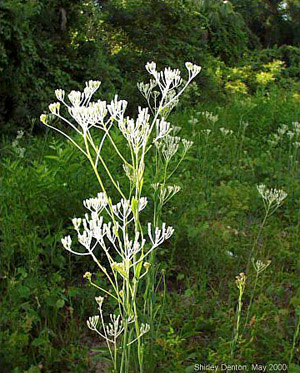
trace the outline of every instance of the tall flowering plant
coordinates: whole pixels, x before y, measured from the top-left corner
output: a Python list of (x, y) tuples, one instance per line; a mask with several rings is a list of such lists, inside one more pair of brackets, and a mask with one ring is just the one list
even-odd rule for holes
[[(168, 180), (175, 172), (193, 143), (177, 136), (180, 128), (173, 126), (165, 119), (176, 105), (181, 94), (200, 71), (200, 67), (189, 62), (185, 63), (188, 73), (188, 79), (183, 81), (180, 70), (168, 68), (158, 72), (155, 62), (146, 63), (146, 69), (152, 77), (148, 83), (139, 83), (138, 88), (147, 101), (148, 108), (139, 107), (136, 119), (125, 116), (127, 102), (116, 95), (110, 103), (100, 100), (92, 101), (93, 96), (100, 86), (100, 81), (89, 81), (82, 92), (73, 90), (66, 96), (65, 91), (61, 89), (56, 90), (55, 94), (58, 101), (49, 105), (50, 115), (42, 114), (40, 120), (47, 126), (62, 134), (87, 157), (99, 182), (100, 190), (96, 197), (83, 200), (87, 212), (84, 217), (72, 219), (78, 242), (83, 248), (77, 250), (70, 235), (62, 238), (62, 244), (67, 251), (79, 256), (90, 256), (107, 280), (108, 287), (100, 287), (89, 271), (83, 276), (100, 291), (95, 299), (99, 313), (87, 319), (87, 326), (105, 340), (113, 363), (114, 372), (132, 372), (131, 358), (132, 352), (131, 346), (136, 345), (138, 370), (143, 373), (143, 337), (153, 326), (154, 313), (150, 294), (154, 290), (155, 276), (152, 271), (155, 258), (155, 250), (171, 237), (175, 229), (163, 223), (159, 224), (162, 208), (179, 190), (178, 186), (168, 184)], [(154, 196), (153, 222), (149, 222), (144, 228), (139, 217), (149, 202), (143, 194), (144, 177), (149, 154), (155, 154)], [(110, 170), (102, 152), (105, 143), (110, 144), (119, 158), (128, 180), (127, 188), (123, 188)], [(53, 117), (57, 117), (78, 134), (75, 139), (52, 123)], [(106, 297), (111, 297), (116, 303), (116, 313), (108, 315), (103, 311)], [(111, 133), (117, 129), (127, 144), (127, 149), (120, 149)], [(113, 201), (106, 188), (107, 180), (113, 185), (120, 197), (119, 201)], [(106, 260), (100, 260), (97, 253), (98, 248), (102, 248)], [(143, 290), (144, 307), (139, 307), (139, 294)], [(142, 286), (143, 279), (147, 279), (146, 286)], [(69, 114), (69, 119), (65, 118), (65, 113)]]

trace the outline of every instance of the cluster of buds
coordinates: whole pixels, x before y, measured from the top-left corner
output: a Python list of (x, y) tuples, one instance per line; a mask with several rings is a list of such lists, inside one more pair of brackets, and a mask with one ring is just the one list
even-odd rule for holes
[[(125, 222), (127, 221), (130, 215), (133, 211), (132, 207), (134, 203), (134, 199), (133, 198), (131, 202), (129, 201), (131, 200), (121, 199), (121, 201), (114, 205), (112, 207), (113, 212), (116, 217), (122, 221)], [(146, 206), (148, 202), (146, 197), (141, 197), (138, 203), (138, 210), (139, 212), (143, 210)]]
[(236, 282), (235, 280), (237, 288), (242, 292), (240, 293), (243, 293), (245, 288), (246, 282), (246, 277), (245, 273), (241, 272), (243, 273), (241, 273), (237, 276), (236, 277)]
[(168, 135), (158, 142), (155, 142), (156, 147), (161, 150), (161, 152), (166, 162), (169, 162), (173, 156), (177, 153), (179, 146), (180, 141), (180, 137)]
[[(161, 71), (157, 71), (157, 67), (155, 62), (148, 62), (145, 67), (147, 71), (151, 74), (154, 79), (151, 79), (149, 84), (139, 83), (138, 87), (142, 94), (147, 100), (149, 104), (149, 101), (152, 94), (155, 102), (160, 94), (162, 95), (165, 106), (171, 105), (169, 106), (173, 107), (178, 101), (178, 96), (175, 91), (182, 85), (183, 81), (180, 70), (176, 69), (172, 69), (168, 67)], [(188, 71), (189, 76), (185, 87), (200, 73), (201, 67), (190, 62), (187, 62), (185, 65)], [(160, 93), (152, 90), (157, 86), (159, 87)]]
[(161, 229), (157, 227), (155, 228), (154, 235), (152, 233), (152, 224), (150, 223), (148, 223), (148, 234), (153, 246), (153, 247), (157, 247), (161, 245), (165, 240), (169, 239), (174, 232), (174, 229), (171, 227), (166, 227), (166, 225), (164, 222)]
[(151, 128), (149, 123), (150, 117), (149, 113), (147, 108), (143, 108), (139, 107), (138, 110), (138, 115), (136, 120), (128, 118), (128, 117), (124, 120), (119, 120), (118, 123), (120, 129), (122, 133), (130, 145), (133, 149), (136, 154), (140, 148), (145, 147), (146, 144), (150, 135)]
[(154, 188), (155, 192), (158, 192), (158, 197), (160, 201), (160, 204), (163, 205), (167, 203), (171, 198), (181, 190), (181, 187), (176, 185), (170, 185), (166, 186), (165, 184), (155, 183), (156, 184), (152, 184), (153, 190)]
[[(121, 227), (118, 222), (113, 222), (104, 223), (104, 217), (99, 215), (107, 204), (107, 199), (103, 193), (99, 193), (97, 197), (88, 199), (84, 201), (84, 206), (90, 211), (90, 215), (85, 213), (85, 218), (73, 218), (72, 222), (77, 234), (78, 242), (85, 248), (84, 252), (75, 251), (71, 248), (73, 239), (69, 236), (63, 237), (61, 241), (65, 249), (74, 254), (82, 256), (85, 255), (92, 255), (98, 244), (107, 254), (110, 249), (108, 245), (107, 239), (115, 250), (117, 254), (121, 256), (123, 260), (128, 262), (145, 248), (146, 241), (139, 232), (135, 233), (134, 239), (130, 240), (125, 228), (133, 219), (134, 211), (133, 206), (134, 200), (131, 201), (123, 199), (112, 207), (113, 214), (121, 221)], [(152, 244), (150, 248), (139, 260), (143, 259), (153, 250), (159, 246), (173, 234), (174, 230), (172, 227), (167, 227), (164, 222), (161, 229), (156, 226), (154, 236), (152, 233), (151, 223), (148, 224), (148, 235)], [(147, 205), (147, 198), (141, 197), (136, 207), (141, 212)], [(169, 187), (169, 198), (172, 192), (173, 195), (179, 191), (178, 187)], [(122, 238), (121, 240), (119, 232), (120, 228), (122, 232)], [(107, 209), (107, 213), (112, 217), (111, 212)]]
[(221, 127), (220, 129), (221, 133), (225, 136), (234, 134), (233, 133), (233, 130), (228, 129)]
[(214, 124), (218, 121), (218, 117), (217, 113), (215, 116), (212, 112), (204, 111), (205, 112), (200, 112), (196, 114), (202, 115), (205, 119), (213, 124)]
[(271, 263), (271, 260), (267, 260), (264, 264), (264, 262), (260, 260), (255, 261), (253, 257), (252, 260), (252, 262), (254, 269), (257, 273), (258, 274), (259, 274), (265, 270)]
[(261, 185), (257, 185), (257, 189), (263, 200), (266, 211), (270, 210), (270, 208), (274, 207), (273, 213), (282, 203), (283, 201), (287, 196), (287, 193), (280, 189), (269, 189), (263, 184), (259, 184)]
[[(100, 297), (95, 297), (95, 301), (97, 302), (100, 315), (95, 315), (88, 318), (87, 323), (88, 328), (96, 332), (109, 343), (116, 344), (119, 336), (123, 333), (124, 329), (124, 319), (120, 315), (110, 314), (109, 317), (109, 321), (106, 325), (104, 321), (102, 306), (105, 298), (98, 296)], [(150, 330), (150, 325), (146, 323), (141, 323), (139, 330), (139, 335), (133, 340), (127, 344), (128, 346), (133, 343), (140, 338)], [(135, 321), (135, 317), (129, 316), (127, 319), (127, 323), (130, 324)]]

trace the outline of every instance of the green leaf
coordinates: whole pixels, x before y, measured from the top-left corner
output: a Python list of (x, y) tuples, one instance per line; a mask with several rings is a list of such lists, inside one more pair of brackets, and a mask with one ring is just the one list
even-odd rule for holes
[(57, 300), (56, 304), (56, 308), (59, 309), (64, 307), (65, 303), (66, 302), (62, 299), (58, 299), (60, 300)]

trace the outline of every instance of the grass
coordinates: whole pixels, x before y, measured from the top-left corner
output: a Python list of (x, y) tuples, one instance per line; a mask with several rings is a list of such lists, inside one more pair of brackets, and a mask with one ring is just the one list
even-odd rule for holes
[[(291, 125), (300, 119), (299, 105), (293, 93), (275, 90), (267, 96), (258, 95), (249, 98), (235, 97), (228, 103), (203, 102), (192, 108), (173, 114), (170, 118), (171, 124), (182, 126), (181, 135), (196, 142), (189, 157), (181, 166), (181, 172), (171, 181), (183, 187), (166, 210), (164, 221), (175, 228), (175, 236), (158, 254), (161, 268), (166, 270), (166, 298), (160, 315), (161, 323), (152, 357), (156, 362), (155, 372), (193, 372), (195, 364), (230, 364), (273, 363), (290, 364), (289, 372), (298, 372), (300, 368), (300, 351), (297, 343), (299, 319), (299, 200), (300, 196), (298, 156), (285, 134), (276, 146), (270, 142), (281, 124)], [(20, 140), (20, 146), (25, 148), (25, 158), (20, 158), (17, 151), (11, 150), (9, 139), (4, 139), (1, 179), (1, 232), (2, 250), (1, 273), (1, 372), (86, 372), (105, 371), (96, 360), (95, 355), (102, 361), (101, 354), (89, 353), (92, 346), (98, 346), (98, 353), (102, 345), (86, 327), (86, 319), (94, 308), (94, 291), (83, 282), (82, 275), (92, 269), (86, 259), (70, 257), (61, 247), (60, 239), (68, 230), (70, 218), (83, 214), (81, 200), (97, 193), (97, 186), (83, 158), (68, 144), (47, 133), (41, 137), (32, 137), (28, 134)], [(251, 250), (264, 216), (264, 209), (255, 185), (260, 183), (284, 189), (288, 194), (285, 203), (266, 223), (254, 252), (255, 259), (271, 260), (271, 264), (260, 276), (255, 286), (256, 272), (248, 263)], [(232, 355), (231, 348), (235, 325), (239, 294), (235, 282), (236, 275), (246, 271), (247, 279), (240, 316), (239, 337)], [(219, 116), (214, 124), (201, 113), (207, 111)], [(233, 130), (232, 134), (224, 135), (219, 128)], [(247, 309), (251, 300), (251, 309), (246, 326)], [(119, 172), (112, 159), (110, 165), (115, 172)], [(158, 300), (163, 304), (163, 285)], [(206, 128), (211, 130), (209, 136), (204, 135)]]

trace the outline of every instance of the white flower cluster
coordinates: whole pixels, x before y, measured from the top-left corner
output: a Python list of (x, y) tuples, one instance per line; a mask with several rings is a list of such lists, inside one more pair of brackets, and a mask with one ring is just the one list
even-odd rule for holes
[(161, 139), (161, 141), (155, 141), (155, 145), (160, 152), (161, 150), (161, 153), (166, 162), (169, 163), (172, 158), (177, 152), (179, 148), (180, 142), (181, 141), (182, 141), (183, 147), (183, 156), (185, 156), (188, 150), (192, 147), (194, 141), (190, 141), (185, 139), (181, 139), (181, 138), (177, 136), (173, 136), (168, 134)]
[(292, 124), (291, 129), (288, 125), (284, 124), (280, 124), (279, 128), (277, 129), (277, 133), (272, 133), (268, 141), (269, 144), (274, 147), (278, 145), (280, 141), (284, 139), (285, 135), (286, 135), (291, 144), (297, 149), (298, 149), (300, 144), (299, 145), (300, 131), (300, 123), (298, 122), (292, 122)]
[(264, 263), (263, 261), (259, 260), (255, 261), (253, 257), (252, 262), (253, 266), (255, 270), (257, 273), (258, 274), (259, 274), (265, 270), (271, 263), (271, 261), (269, 260)]
[[(118, 96), (116, 95), (109, 105), (106, 101), (99, 100), (95, 102), (90, 101), (93, 95), (100, 86), (101, 82), (89, 80), (91, 81), (87, 82), (83, 92), (72, 90), (67, 96), (69, 100), (69, 105), (65, 100), (65, 91), (61, 89), (54, 90), (56, 97), (59, 101), (49, 105), (49, 109), (52, 115), (54, 115), (65, 121), (69, 125), (79, 133), (84, 136), (93, 127), (106, 130), (108, 122), (112, 120), (110, 119), (121, 121), (123, 120), (125, 111), (127, 106), (127, 101), (123, 100), (118, 100)], [(79, 127), (78, 127), (63, 117), (60, 113), (61, 103), (66, 107), (70, 115), (75, 121)], [(48, 125), (47, 116), (43, 113), (40, 118), (44, 124)], [(106, 119), (108, 113), (110, 114), (111, 118)]]
[[(102, 312), (102, 307), (103, 298), (101, 297), (96, 297), (96, 302), (99, 304), (98, 298), (102, 298), (101, 304), (99, 309), (100, 313), (100, 317), (99, 315), (92, 316), (88, 318), (87, 323), (88, 328), (96, 332), (103, 338), (108, 342), (113, 343), (111, 344), (116, 344), (119, 336), (123, 333), (124, 329), (124, 321), (120, 315), (110, 314), (109, 316), (110, 322), (105, 324)], [(135, 339), (128, 343), (128, 346), (133, 343), (140, 338), (150, 330), (150, 325), (146, 323), (141, 323), (139, 331), (139, 335)], [(135, 322), (135, 318), (131, 317), (128, 320), (128, 324)]]
[(206, 119), (206, 120), (214, 124), (219, 120), (217, 119), (219, 119), (217, 114), (215, 115), (211, 112), (205, 111), (203, 112), (199, 112), (196, 114), (201, 115)]
[[(150, 99), (154, 99), (154, 112), (160, 111), (166, 117), (178, 102), (178, 97), (190, 83), (201, 71), (201, 67), (188, 62), (185, 65), (188, 71), (188, 80), (182, 89), (183, 81), (180, 70), (168, 67), (161, 71), (158, 71), (155, 62), (148, 62), (145, 67), (147, 71), (154, 77), (147, 84), (143, 83), (138, 83), (138, 88), (147, 101), (150, 107)], [(161, 96), (160, 104), (158, 106), (158, 97)], [(157, 87), (159, 91), (153, 89)]]
[(257, 185), (257, 189), (263, 200), (264, 204), (266, 210), (270, 210), (271, 207), (275, 207), (274, 211), (282, 204), (283, 200), (287, 197), (287, 193), (280, 189), (269, 189), (263, 184), (259, 184), (261, 185)]
[(119, 120), (118, 123), (120, 129), (122, 133), (128, 142), (132, 147), (137, 154), (139, 148), (144, 147), (146, 144), (150, 134), (150, 123), (149, 125), (150, 116), (147, 108), (143, 109), (139, 107), (138, 110), (138, 116), (136, 121), (127, 117), (125, 120)]
[[(77, 143), (61, 130), (48, 123), (51, 118), (55, 116), (61, 119), (92, 145), (96, 153), (96, 164), (97, 166), (103, 144), (107, 137), (112, 142), (109, 132), (114, 122), (117, 122), (118, 127), (133, 151), (136, 155), (140, 151), (144, 154), (147, 145), (150, 140), (155, 143), (159, 140), (163, 139), (170, 134), (175, 135), (170, 125), (165, 119), (172, 109), (177, 103), (179, 97), (191, 81), (200, 72), (201, 68), (189, 62), (185, 63), (189, 74), (188, 82), (180, 89), (183, 82), (180, 70), (168, 67), (161, 71), (157, 71), (155, 62), (150, 62), (146, 64), (146, 70), (153, 76), (149, 83), (139, 83), (138, 86), (141, 92), (147, 100), (150, 109), (155, 116), (152, 123), (150, 120), (149, 108), (138, 108), (138, 114), (136, 119), (125, 117), (125, 113), (127, 106), (127, 101), (119, 99), (116, 94), (114, 98), (110, 103), (100, 100), (93, 102), (91, 100), (95, 92), (99, 89), (101, 82), (91, 80), (87, 82), (82, 92), (73, 90), (67, 95), (63, 89), (55, 89), (55, 94), (58, 101), (49, 105), (50, 116), (42, 114), (40, 118), (44, 124), (62, 134), (87, 156), (90, 152), (86, 149)], [(95, 128), (105, 131), (98, 147), (93, 142), (93, 137), (90, 131)], [(165, 152), (166, 156), (170, 157), (175, 150), (176, 146), (170, 142), (173, 148)], [(64, 118), (62, 112), (62, 106), (66, 110), (71, 118), (70, 120)], [(154, 112), (150, 104), (150, 96), (154, 99)], [(128, 176), (130, 171), (121, 153), (117, 152), (127, 166)], [(156, 134), (152, 136), (152, 129), (156, 129)], [(153, 91), (156, 86), (159, 91)], [(85, 141), (85, 147), (89, 146)]]
[(166, 94), (167, 92), (176, 88), (180, 86), (182, 83), (181, 73), (179, 69), (172, 69), (169, 67), (165, 68), (163, 71), (159, 72), (156, 69), (156, 63), (154, 62), (150, 62), (145, 65), (147, 71), (153, 76), (156, 83), (159, 87), (162, 93), (162, 94)]
[[(61, 239), (61, 241), (65, 249), (77, 255), (90, 255), (94, 256), (94, 250), (99, 244), (107, 255), (109, 263), (115, 263), (114, 267), (117, 271), (116, 263), (108, 252), (112, 246), (116, 252), (122, 259), (122, 265), (127, 264), (139, 253), (143, 252), (146, 242), (140, 232), (135, 232), (134, 239), (130, 240), (127, 228), (128, 224), (134, 220), (133, 200), (131, 201), (123, 199), (116, 204), (111, 206), (111, 211), (108, 207), (108, 201), (104, 193), (99, 193), (97, 197), (88, 199), (83, 202), (84, 206), (91, 212), (87, 213), (83, 219), (75, 217), (72, 221), (74, 228), (77, 233), (78, 242), (85, 248), (84, 252), (75, 251), (71, 248), (72, 244), (72, 240), (69, 235)], [(148, 250), (137, 259), (125, 268), (127, 272), (135, 265), (137, 260), (142, 261), (151, 252), (159, 246), (173, 234), (174, 230), (172, 227), (166, 227), (165, 223), (162, 224), (162, 228), (155, 227), (154, 234), (152, 233), (151, 222), (148, 225), (148, 234), (150, 241), (148, 245)], [(141, 197), (137, 206), (139, 212), (143, 210), (147, 204), (147, 198)], [(100, 214), (104, 209), (113, 221), (105, 223), (104, 218)], [(173, 195), (178, 191), (172, 190)], [(129, 276), (128, 272), (125, 276)]]
[(159, 150), (161, 148), (161, 152), (166, 162), (169, 162), (173, 156), (177, 153), (179, 147), (180, 141), (180, 137), (168, 135), (161, 140), (163, 141), (157, 142), (155, 144)]
[(204, 129), (200, 131), (207, 139), (208, 137), (211, 133), (212, 131), (209, 129)]
[(230, 130), (223, 127), (221, 127), (220, 129), (221, 133), (225, 136), (234, 134), (233, 133), (233, 130)]
[(155, 183), (156, 184), (152, 184), (152, 186), (155, 192), (158, 192), (158, 197), (161, 205), (163, 205), (167, 203), (171, 198), (181, 190), (181, 187), (176, 185), (170, 185), (166, 186), (165, 184)]

